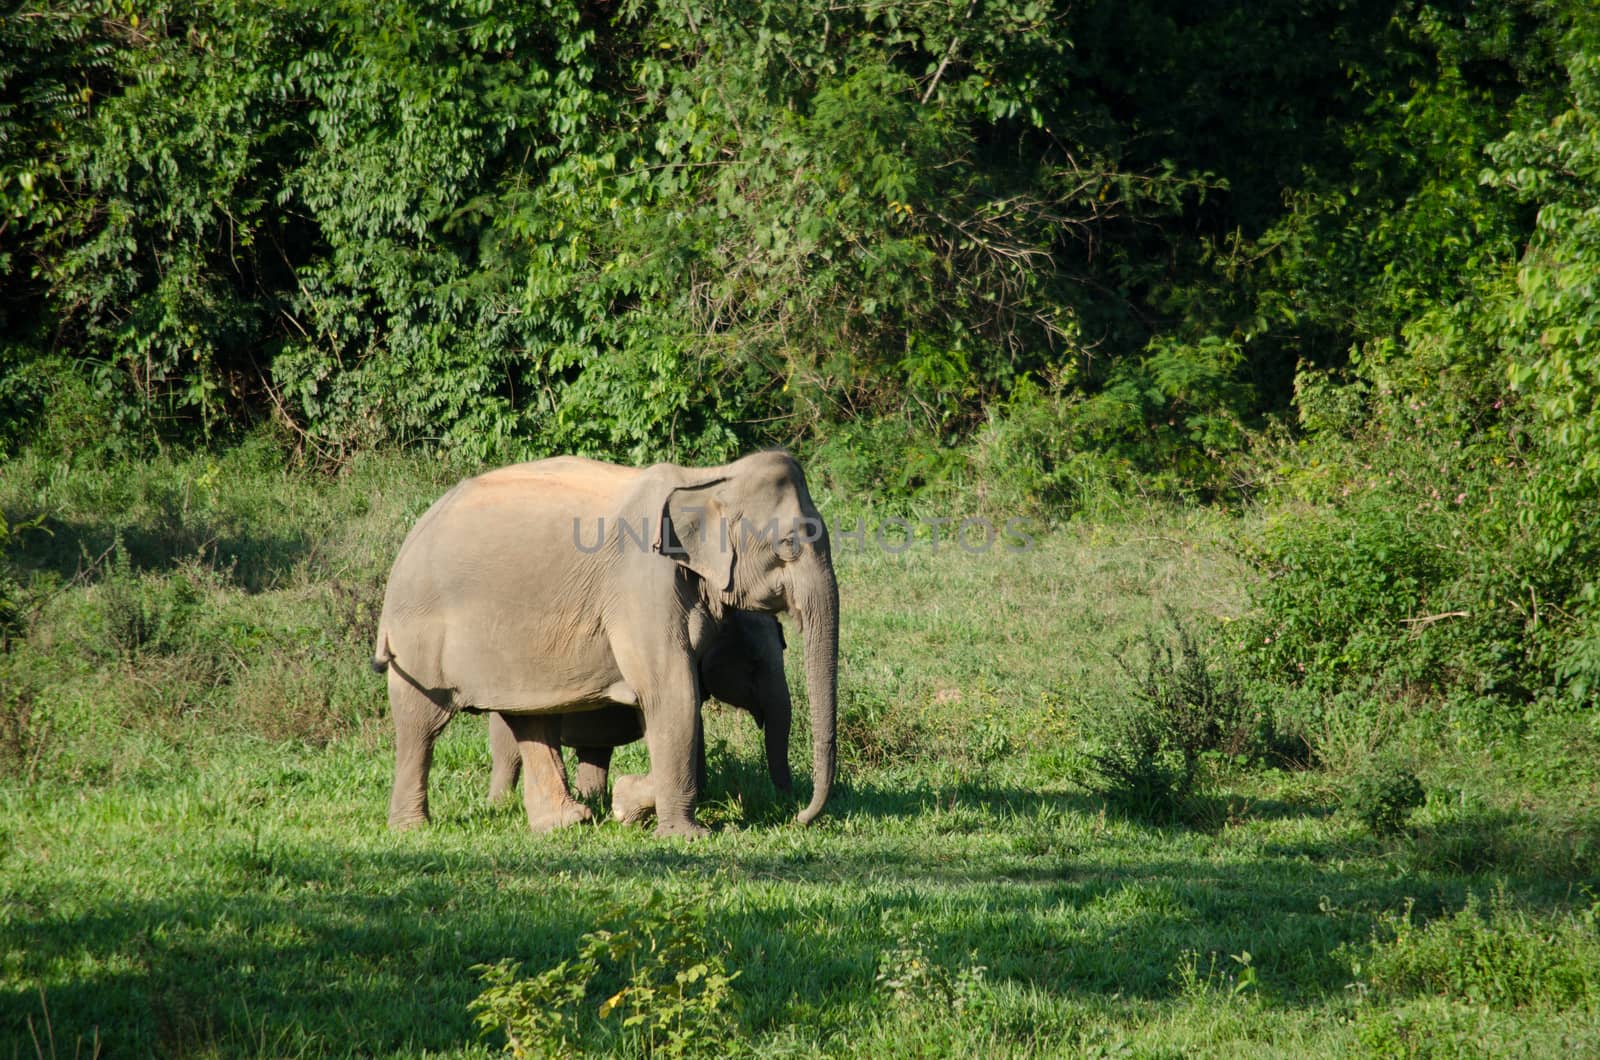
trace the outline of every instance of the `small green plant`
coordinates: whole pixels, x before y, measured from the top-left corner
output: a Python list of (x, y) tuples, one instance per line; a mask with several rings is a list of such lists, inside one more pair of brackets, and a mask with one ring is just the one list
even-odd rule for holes
[(1344, 808), (1358, 819), (1375, 835), (1380, 837), (1398, 834), (1403, 830), (1411, 814), (1426, 803), (1426, 793), (1415, 774), (1391, 758), (1380, 756), (1372, 759), (1353, 777), (1344, 801)]
[(385, 583), (379, 578), (357, 578), (334, 578), (328, 585), (327, 608), (331, 627), (351, 643), (368, 649), (382, 611)]
[(927, 752), (932, 740), (926, 724), (913, 705), (877, 690), (866, 690), (854, 697), (848, 711), (841, 713), (838, 722), (838, 736), (846, 763), (866, 768), (876, 768), (917, 760)]
[(1229, 964), (1219, 966), (1216, 951), (1209, 953), (1203, 968), (1198, 950), (1188, 949), (1183, 951), (1171, 978), (1182, 997), (1193, 1000), (1220, 993), (1236, 998), (1257, 986), (1257, 975), (1252, 956), (1248, 950), (1228, 955)]
[(8, 554), (8, 548), (25, 532), (42, 529), (43, 515), (38, 516), (28, 521), (12, 524), (0, 512), (0, 654), (9, 652), (14, 642), (25, 636), (30, 612), (37, 603), (36, 593), (30, 592), (15, 569)]
[(1372, 990), (1388, 994), (1439, 997), (1498, 1010), (1525, 1008), (1558, 1008), (1592, 1003), (1600, 994), (1600, 938), (1596, 934), (1597, 906), (1579, 911), (1535, 915), (1519, 909), (1502, 889), (1486, 902), (1470, 892), (1460, 911), (1428, 921), (1415, 916), (1414, 903), (1409, 900), (1402, 911), (1381, 917), (1366, 952), (1350, 949), (1344, 951), (1354, 977)]
[(133, 566), (120, 535), (115, 541), (101, 588), (101, 606), (106, 637), (122, 661), (130, 663), (146, 652), (171, 650), (183, 636), (199, 608), (205, 574), (195, 566), (166, 577), (141, 574)]
[(30, 781), (36, 778), (41, 755), (49, 727), (38, 701), (38, 683), (15, 649), (22, 645), (46, 594), (34, 583), (26, 585), (8, 555), (8, 548), (25, 532), (42, 529), (43, 516), (12, 524), (0, 512), (0, 775), (17, 774)]
[(578, 1055), (581, 1035), (580, 1007), (588, 991), (589, 983), (600, 968), (586, 936), (578, 960), (566, 959), (532, 977), (520, 976), (521, 964), (507, 957), (493, 965), (474, 966), (486, 988), (469, 1005), (483, 1034), (501, 1031), (506, 1039), (506, 1051), (516, 1058)]
[(1160, 822), (1181, 819), (1191, 814), (1201, 780), (1203, 757), (1212, 751), (1235, 757), (1249, 753), (1259, 741), (1247, 723), (1248, 714), (1241, 687), (1169, 609), (1168, 618), (1177, 646), (1148, 629), (1143, 639), (1145, 654), (1142, 667), (1121, 658), (1117, 659), (1130, 685), (1125, 699), (1100, 715), (1091, 732), (1101, 748), (1087, 755), (1090, 788), (1134, 813)]
[[(579, 1055), (596, 1051), (601, 1022), (620, 1015), (620, 1032), (632, 1047), (649, 1056), (729, 1055), (732, 1038), (732, 1011), (738, 1001), (731, 987), (739, 972), (730, 973), (707, 937), (704, 893), (668, 899), (654, 890), (644, 907), (613, 906), (602, 919), (604, 925), (581, 936), (577, 955), (531, 977), (520, 977), (518, 963), (509, 959), (474, 967), (487, 987), (469, 1006), (482, 1033), (503, 1032), (509, 1053), (517, 1058)], [(614, 976), (622, 978), (621, 986), (600, 1002), (591, 1019), (585, 1006), (598, 981)]]
[(137, 573), (133, 570), (124, 544), (119, 536), (115, 541), (102, 588), (101, 602), (107, 639), (124, 661), (132, 660), (154, 636), (156, 623)]
[(875, 982), (898, 1005), (928, 1004), (943, 1012), (965, 1013), (981, 1007), (986, 969), (983, 965), (971, 964), (952, 974), (949, 968), (933, 960), (929, 955), (924, 926), (920, 920), (895, 930), (896, 944), (880, 954)]
[(0, 777), (16, 775), (31, 783), (36, 779), (50, 729), (47, 713), (39, 702), (37, 682), (25, 668), (16, 664), (11, 656), (0, 654)]

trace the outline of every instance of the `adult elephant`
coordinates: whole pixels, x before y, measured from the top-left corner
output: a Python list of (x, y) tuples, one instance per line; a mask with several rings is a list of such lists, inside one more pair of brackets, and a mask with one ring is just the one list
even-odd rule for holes
[[(781, 624), (773, 615), (730, 610), (711, 632), (697, 670), (702, 702), (708, 695), (749, 714), (766, 735), (765, 747), (769, 776), (778, 791), (790, 792), (792, 784), (787, 755), (792, 705), (783, 664), (785, 645)], [(578, 767), (574, 793), (587, 801), (605, 797), (612, 750), (643, 738), (643, 717), (635, 706), (617, 705), (561, 716), (560, 743), (577, 751)], [(522, 762), (515, 735), (502, 714), (492, 712), (487, 716), (492, 768), (488, 800), (496, 802), (515, 786)], [(696, 745), (696, 788), (703, 792), (705, 781), (703, 735)]]
[(636, 470), (571, 456), (515, 465), (460, 482), (424, 513), (403, 543), (390, 575), (372, 665), (386, 672), (396, 735), (396, 769), (389, 810), (391, 828), (428, 821), (427, 780), (435, 738), (458, 710), (500, 712), (515, 735), (524, 774), (524, 800), (530, 827), (539, 832), (588, 820), (592, 814), (569, 793), (560, 752), (560, 716), (613, 704), (636, 705), (643, 718), (651, 771), (645, 777), (619, 778), (612, 801), (619, 816), (638, 816), (642, 799), (654, 799), (658, 834), (705, 834), (694, 818), (696, 741), (700, 698), (698, 666), (716, 622), (730, 609), (794, 613), (803, 635), (813, 746), (813, 795), (798, 820), (808, 824), (822, 812), (835, 774), (838, 597), (826, 530), (797, 463), (785, 452), (762, 452), (720, 467), (699, 469), (663, 464)]

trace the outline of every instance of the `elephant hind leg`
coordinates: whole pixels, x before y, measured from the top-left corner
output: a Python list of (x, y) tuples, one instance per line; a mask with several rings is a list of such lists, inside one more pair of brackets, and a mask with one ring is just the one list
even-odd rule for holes
[(389, 828), (404, 829), (429, 823), (428, 782), (435, 740), (453, 715), (421, 690), (414, 686), (391, 667), (388, 681), (391, 713), (395, 727), (395, 771), (388, 816)]
[(524, 804), (530, 827), (536, 834), (593, 820), (589, 808), (574, 800), (568, 790), (564, 763), (559, 742), (561, 721), (560, 716), (506, 715), (506, 720), (515, 736), (522, 763)]

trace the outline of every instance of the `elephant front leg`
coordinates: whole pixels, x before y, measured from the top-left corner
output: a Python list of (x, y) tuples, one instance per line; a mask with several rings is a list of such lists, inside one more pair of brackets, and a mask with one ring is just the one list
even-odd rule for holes
[[(710, 833), (695, 818), (700, 713), (698, 691), (692, 671), (685, 667), (679, 679), (662, 688), (660, 698), (645, 711), (645, 735), (651, 767), (640, 793), (654, 796), (658, 835), (704, 836)], [(628, 806), (619, 806), (626, 813)]]
[(564, 761), (560, 755), (560, 716), (507, 715), (506, 719), (516, 739), (522, 765), (524, 803), (530, 827), (536, 834), (592, 820), (592, 814), (588, 807), (572, 799), (567, 787)]

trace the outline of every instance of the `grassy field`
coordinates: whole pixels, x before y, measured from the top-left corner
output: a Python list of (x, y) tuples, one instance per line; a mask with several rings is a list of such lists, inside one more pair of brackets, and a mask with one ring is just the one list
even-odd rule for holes
[[(528, 975), (577, 957), (587, 932), (632, 932), (635, 973), (723, 963), (732, 997), (679, 1023), (681, 1051), (726, 1055), (1487, 1056), (1600, 1053), (1600, 731), (1585, 717), (1531, 719), (1510, 735), (1465, 731), (1423, 703), (1323, 723), (1316, 769), (1208, 758), (1198, 809), (1182, 824), (1158, 826), (1109, 804), (1090, 783), (1095, 719), (1135, 695), (1124, 658), (1147, 633), (1170, 638), (1174, 615), (1225, 663), (1248, 607), (1248, 574), (1234, 546), (1253, 529), (1250, 515), (1129, 506), (1040, 535), (1032, 551), (975, 554), (923, 542), (899, 555), (842, 544), (841, 783), (819, 824), (802, 830), (766, 783), (757, 733), (730, 710), (709, 709), (711, 839), (687, 844), (612, 823), (534, 838), (516, 805), (485, 806), (488, 766), (481, 720), (462, 718), (445, 735), (433, 770), (433, 828), (395, 836), (383, 827), (391, 760), (381, 680), (366, 670), (373, 604), (404, 528), (459, 471), (426, 459), (376, 458), (329, 480), (283, 473), (268, 450), (245, 448), (218, 458), (175, 458), (103, 472), (21, 460), (6, 468), (0, 506), (12, 519), (46, 512), (46, 530), (19, 536), (15, 553), (39, 594), (28, 637), (5, 656), (5, 779), (0, 785), (0, 1056), (489, 1056), (505, 1038), (481, 1036), (468, 1007), (485, 987), (474, 967), (514, 958)], [(1403, 748), (1429, 799), (1398, 834), (1378, 836), (1340, 806), (1354, 765), (1380, 741)], [(640, 1054), (650, 1043), (598, 1008), (629, 981), (625, 965), (601, 967), (563, 1033), (584, 1052)], [(791, 752), (802, 792), (810, 753), (801, 726)], [(616, 917), (657, 897), (669, 911)], [(638, 746), (619, 755), (619, 769), (643, 765)], [(636, 1011), (668, 1012), (667, 993)]]

